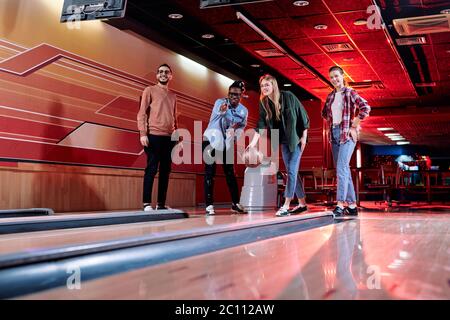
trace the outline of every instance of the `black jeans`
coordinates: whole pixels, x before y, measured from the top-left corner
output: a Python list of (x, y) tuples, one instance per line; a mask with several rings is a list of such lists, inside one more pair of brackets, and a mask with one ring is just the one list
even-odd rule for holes
[(147, 155), (147, 165), (145, 171), (143, 186), (143, 203), (151, 203), (151, 198), (154, 179), (157, 173), (159, 167), (158, 190), (157, 203), (160, 206), (164, 206), (165, 204), (172, 161), (171, 160), (171, 152), (176, 143), (171, 140), (171, 136), (166, 136), (148, 135), (149, 143), (149, 147), (144, 147), (144, 150)]
[[(226, 152), (223, 152), (223, 170), (225, 174), (228, 187), (233, 203), (239, 203), (239, 192), (238, 187), (237, 180), (235, 176), (234, 167), (233, 163), (227, 165), (226, 158)], [(216, 171), (216, 163), (214, 162), (210, 164), (205, 163), (204, 189), (205, 195), (205, 202), (206, 206), (213, 205), (213, 198), (214, 178)], [(210, 145), (209, 141), (204, 141), (202, 145), (202, 149), (203, 151)], [(214, 158), (216, 150), (212, 148), (211, 155)], [(230, 152), (234, 149), (230, 148)]]

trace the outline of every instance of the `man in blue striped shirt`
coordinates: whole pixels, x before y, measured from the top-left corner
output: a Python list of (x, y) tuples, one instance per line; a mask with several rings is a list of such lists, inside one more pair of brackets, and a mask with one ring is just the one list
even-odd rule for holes
[(206, 212), (207, 215), (214, 215), (213, 196), (214, 177), (216, 170), (216, 164), (215, 159), (217, 150), (219, 155), (221, 154), (223, 169), (232, 200), (232, 210), (239, 213), (246, 213), (243, 207), (239, 202), (239, 192), (234, 170), (234, 144), (243, 132), (247, 123), (248, 111), (246, 107), (240, 103), (242, 95), (245, 90), (243, 81), (236, 81), (229, 87), (228, 98), (218, 99), (215, 103), (208, 126), (203, 135), (204, 139), (202, 147), (205, 163), (205, 174), (204, 181)]

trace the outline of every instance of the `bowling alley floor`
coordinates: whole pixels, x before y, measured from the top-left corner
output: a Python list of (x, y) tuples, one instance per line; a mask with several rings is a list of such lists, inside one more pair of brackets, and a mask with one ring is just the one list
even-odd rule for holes
[[(396, 210), (388, 212), (381, 207), (377, 212), (367, 203), (363, 205), (367, 210), (360, 213), (359, 217), (352, 219), (342, 219), (336, 223), (203, 254), (92, 280), (82, 281), (80, 290), (72, 290), (62, 287), (19, 297), (23, 299), (226, 299), (450, 299), (450, 211), (444, 207), (425, 206), (420, 210)], [(202, 209), (190, 210), (191, 218), (176, 222), (170, 221), (153, 223), (156, 229), (171, 225), (181, 228), (185, 222), (203, 225), (219, 224), (224, 222), (247, 223), (253, 219), (271, 219), (273, 214), (231, 215), (225, 207), (208, 223)], [(324, 207), (310, 206), (312, 212), (320, 212)], [(277, 219), (293, 219), (291, 217)]]

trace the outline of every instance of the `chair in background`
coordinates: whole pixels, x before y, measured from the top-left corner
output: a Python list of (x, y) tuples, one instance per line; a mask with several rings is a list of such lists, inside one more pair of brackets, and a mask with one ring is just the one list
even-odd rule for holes
[(337, 184), (336, 169), (330, 169), (326, 168), (323, 173), (323, 177), (324, 177), (322, 188), (323, 192), (326, 196), (327, 201), (323, 204), (326, 206), (332, 206), (336, 205), (336, 203), (333, 199), (336, 193), (337, 188)]

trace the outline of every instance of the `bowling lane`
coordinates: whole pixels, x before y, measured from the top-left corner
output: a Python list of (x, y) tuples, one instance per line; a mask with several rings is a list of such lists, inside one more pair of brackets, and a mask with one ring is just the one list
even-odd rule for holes
[(450, 289), (448, 285), (448, 277), (450, 269), (450, 254), (448, 246), (450, 234), (450, 216), (443, 214), (390, 214), (362, 213), (358, 219), (235, 247), (168, 263), (81, 283), (81, 290), (71, 290), (60, 288), (20, 297), (24, 299), (450, 299)]
[[(231, 215), (228, 209), (218, 209), (218, 214), (215, 216), (194, 215), (187, 219), (168, 220), (157, 222), (149, 222), (85, 228), (44, 231), (0, 235), (0, 255), (8, 254), (18, 252), (34, 252), (48, 248), (72, 245), (80, 245), (95, 242), (122, 239), (133, 237), (146, 236), (162, 237), (162, 236), (179, 232), (186, 231), (198, 232), (207, 231), (223, 228), (249, 227), (263, 223), (268, 223), (295, 220), (301, 218), (323, 215), (323, 211), (313, 209), (310, 213), (299, 216), (284, 217), (284, 220), (274, 217), (273, 213), (253, 213), (250, 215)], [(199, 212), (191, 211), (192, 215)]]

